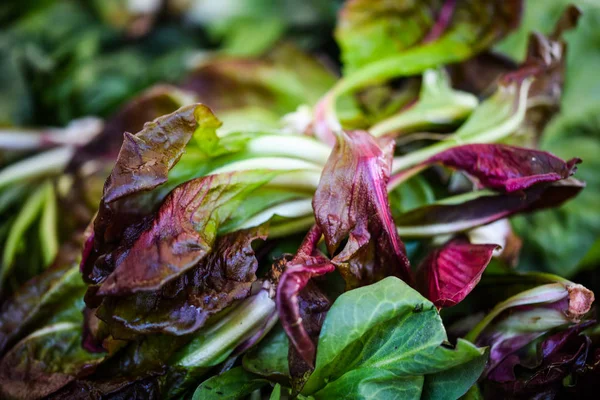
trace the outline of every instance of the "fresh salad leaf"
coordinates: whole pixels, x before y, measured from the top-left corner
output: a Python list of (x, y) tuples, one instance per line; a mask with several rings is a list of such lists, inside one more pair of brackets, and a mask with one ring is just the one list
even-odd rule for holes
[(252, 285), (256, 279), (256, 270), (258, 265), (252, 245), (255, 239), (266, 239), (266, 228), (260, 227), (235, 232), (218, 238), (213, 250), (206, 258), (198, 262), (192, 269), (159, 290), (126, 296), (112, 297), (105, 298), (97, 312), (98, 316), (118, 332), (121, 328), (138, 333), (166, 333), (174, 335), (185, 335), (196, 331), (204, 325), (208, 318), (249, 295)]
[(438, 308), (453, 306), (463, 300), (478, 283), (496, 248), (497, 244), (472, 244), (467, 240), (458, 238), (447, 242), (440, 248), (433, 250), (419, 266), (416, 273), (417, 286), (420, 292), (432, 302)]
[(288, 352), (289, 342), (286, 332), (279, 324), (262, 340), (258, 346), (248, 351), (243, 358), (243, 365), (244, 369), (254, 374), (262, 376), (270, 380), (286, 382), (289, 378)]
[(60, 261), (39, 276), (32, 279), (8, 300), (4, 302), (0, 311), (0, 354), (5, 352), (13, 342), (37, 327), (41, 327), (48, 323), (69, 322), (77, 322), (81, 319), (80, 309), (82, 305), (82, 296), (86, 288), (82, 280), (76, 262)]
[(546, 182), (553, 182), (568, 178), (576, 172), (576, 164), (581, 163), (581, 159), (575, 158), (566, 162), (555, 156), (546, 152), (498, 144), (473, 144), (471, 145), (458, 146), (440, 153), (430, 158), (426, 163), (440, 163), (445, 166), (462, 170), (475, 177), (482, 187), (509, 192), (524, 190), (536, 184)]
[(585, 185), (581, 182), (572, 178), (549, 184), (545, 184), (534, 186), (524, 191), (501, 194), (496, 194), (487, 190), (481, 190), (451, 197), (404, 213), (395, 218), (395, 223), (399, 234), (406, 237), (426, 237), (463, 232), (521, 212), (528, 212), (559, 205), (578, 194)]
[[(114, 269), (113, 261), (109, 259), (105, 261), (100, 256), (113, 250), (121, 240), (133, 240), (128, 238), (127, 229), (131, 224), (139, 224), (141, 219), (156, 205), (145, 205), (142, 199), (137, 199), (135, 211), (126, 205), (129, 198), (136, 195), (140, 197), (146, 192), (166, 182), (168, 172), (182, 155), (186, 145), (191, 139), (199, 124), (201, 130), (215, 130), (220, 124), (206, 106), (188, 106), (176, 112), (160, 118), (149, 124), (136, 135), (125, 133), (123, 145), (115, 166), (106, 183), (98, 214), (94, 223), (94, 235), (89, 239), (93, 245), (82, 261), (82, 270), (85, 281), (98, 283), (104, 280)], [(121, 209), (125, 209), (123, 215), (119, 217)], [(104, 264), (95, 266), (97, 262)]]
[[(349, 288), (371, 283), (390, 275), (398, 276), (410, 283), (411, 279), (409, 261), (406, 256), (404, 245), (397, 234), (391, 215), (386, 188), (389, 177), (393, 142), (386, 139), (375, 140), (369, 133), (362, 131), (341, 132), (337, 143), (325, 167), (313, 201), (316, 223), (322, 230), (329, 253), (336, 256), (331, 260), (339, 269)], [(336, 254), (345, 238), (347, 241), (340, 252)]]
[(251, 394), (255, 391), (269, 384), (267, 380), (244, 370), (242, 367), (238, 367), (211, 378), (202, 383), (195, 392), (193, 398), (194, 400), (217, 399), (238, 399)]
[[(479, 358), (485, 358), (484, 351), (463, 340), (459, 340), (455, 348), (448, 347), (446, 334), (437, 311), (433, 305), (403, 282), (393, 276), (372, 285), (350, 291), (340, 296), (329, 311), (319, 338), (319, 350), (314, 371), (303, 389), (302, 394), (311, 395), (316, 398), (367, 398), (376, 392), (385, 397), (406, 396), (421, 398), (424, 386), (429, 386), (431, 391), (436, 383), (427, 383), (430, 379), (442, 381), (437, 373)], [(468, 383), (462, 385), (465, 391), (479, 376), (483, 368), (470, 368), (464, 379)], [(448, 385), (453, 385), (452, 380), (448, 380)]]

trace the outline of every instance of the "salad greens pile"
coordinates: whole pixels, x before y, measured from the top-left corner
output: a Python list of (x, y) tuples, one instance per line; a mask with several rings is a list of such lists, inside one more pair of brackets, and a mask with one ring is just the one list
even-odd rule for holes
[(478, 0), (294, 2), (285, 0), (246, 0), (239, 2), (89, 0), (0, 5), (0, 18), (9, 28), (0, 35), (0, 69), (8, 85), (0, 95), (0, 395), (8, 399), (398, 399), (558, 398), (589, 395), (600, 375), (600, 326), (595, 321), (593, 269), (599, 265), (600, 212), (595, 195), (600, 189), (593, 165), (600, 147), (599, 92), (592, 87), (599, 53), (589, 54), (599, 39), (594, 27), (600, 8), (590, 3)]

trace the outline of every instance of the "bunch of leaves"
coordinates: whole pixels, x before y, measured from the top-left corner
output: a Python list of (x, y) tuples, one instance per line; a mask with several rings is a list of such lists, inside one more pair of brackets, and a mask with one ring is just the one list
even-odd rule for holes
[[(117, 156), (112, 145), (106, 148), (117, 159), (104, 184), (97, 213), (86, 231), (81, 259), (56, 264), (6, 301), (1, 314), (0, 385), (4, 398), (66, 398), (85, 392), (100, 398), (132, 397), (142, 392), (151, 397), (238, 398), (271, 394), (271, 398), (457, 398), (483, 390), (515, 396), (583, 391), (598, 371), (590, 311), (595, 297), (590, 290), (565, 278), (541, 273), (520, 274), (508, 271), (502, 260), (519, 258), (506, 217), (556, 207), (579, 194), (585, 184), (572, 176), (581, 160), (565, 150), (565, 159), (532, 147), (557, 107), (564, 66), (562, 31), (575, 22), (568, 13), (551, 36), (532, 35), (526, 61), (519, 65), (502, 64), (487, 93), (459, 91), (443, 69), (446, 64), (480, 62), (479, 54), (518, 25), (521, 2), (369, 2), (350, 0), (341, 9), (336, 37), (340, 45), (344, 75), (337, 82), (314, 61), (283, 45), (259, 60), (227, 55), (198, 65), (181, 90), (154, 89), (131, 133), (122, 118), (112, 132), (125, 137)], [(85, 153), (71, 161), (75, 167), (89, 160)], [(192, 104), (194, 96), (213, 107), (223, 124), (206, 104)], [(85, 150), (93, 153), (98, 141)]]

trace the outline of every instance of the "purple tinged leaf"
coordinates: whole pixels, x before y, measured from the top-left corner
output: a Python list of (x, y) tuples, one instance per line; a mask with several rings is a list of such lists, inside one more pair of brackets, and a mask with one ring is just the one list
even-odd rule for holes
[(47, 326), (42, 329), (36, 331), (19, 342), (3, 357), (0, 363), (0, 394), (2, 398), (15, 399), (40, 399), (60, 389), (79, 377), (91, 374), (99, 363), (104, 359), (104, 355), (88, 353), (80, 346), (81, 330), (80, 324), (63, 322)]
[[(549, 336), (538, 346), (533, 360), (528, 360), (528, 356), (513, 354), (507, 358), (494, 370), (486, 378), (491, 382), (493, 388), (511, 397), (532, 395), (542, 392), (559, 393), (563, 385), (563, 379), (573, 373), (582, 373), (586, 368), (586, 362), (591, 351), (591, 339), (581, 332), (593, 323), (593, 321), (578, 324)], [(522, 367), (518, 371), (514, 368), (518, 366)]]
[(248, 194), (272, 179), (275, 173), (262, 170), (253, 170), (211, 175), (189, 181), (173, 190), (165, 200), (153, 219), (146, 222), (147, 226), (130, 245), (126, 242), (114, 257), (115, 269), (102, 284), (97, 292), (98, 296), (123, 295), (143, 291), (156, 290), (166, 283), (176, 278), (199, 263), (211, 252), (219, 227), (239, 205)]
[(285, 269), (279, 281), (277, 289), (276, 300), (279, 317), (292, 345), (296, 350), (301, 358), (310, 366), (314, 366), (315, 352), (315, 343), (304, 325), (300, 307), (302, 290), (307, 286), (311, 278), (335, 271), (335, 266), (315, 248), (322, 235), (321, 230), (316, 224), (308, 233), (294, 258), (286, 263)]
[[(301, 290), (298, 297), (299, 303), (300, 317), (305, 330), (315, 347), (324, 322), (327, 314), (331, 306), (331, 302), (328, 298), (315, 282), (309, 281), (307, 285)], [(300, 392), (314, 369), (314, 361), (309, 363), (303, 358), (303, 354), (299, 352), (295, 346), (289, 346), (288, 353), (288, 362), (291, 381), (291, 387), (294, 392)]]
[[(340, 133), (338, 140), (323, 171), (320, 182), (313, 199), (313, 207), (317, 224), (322, 230), (329, 253), (334, 256), (331, 262), (337, 266), (345, 280), (348, 288), (369, 284), (391, 275), (399, 277), (412, 285), (412, 279), (409, 262), (406, 256), (404, 246), (398, 235), (391, 214), (386, 188), (389, 178), (394, 144), (392, 140), (385, 138), (377, 140), (366, 131), (349, 131)], [(347, 239), (347, 244), (337, 253), (342, 242)]]
[(416, 273), (417, 286), (422, 294), (435, 304), (438, 309), (455, 305), (464, 299), (478, 283), (495, 250), (498, 246), (494, 244), (472, 244), (461, 237), (448, 242), (441, 247), (432, 251), (419, 266)]
[(585, 185), (580, 181), (571, 178), (551, 183), (544, 183), (532, 186), (526, 190), (495, 195), (487, 191), (475, 192), (463, 201), (441, 202), (418, 208), (402, 214), (395, 219), (399, 234), (406, 237), (428, 237), (445, 234), (458, 233), (508, 217), (517, 213), (528, 212), (556, 206), (577, 195)]
[(164, 333), (178, 336), (192, 333), (203, 327), (208, 318), (237, 301), (250, 296), (252, 284), (256, 281), (256, 271), (258, 264), (252, 245), (257, 239), (266, 240), (267, 232), (265, 225), (259, 227), (237, 231), (218, 238), (211, 253), (186, 273), (156, 291), (139, 293), (127, 296), (106, 297), (98, 311), (98, 316), (112, 328), (113, 335), (117, 335), (123, 327), (126, 331), (143, 334)]
[(156, 206), (153, 201), (144, 201), (143, 195), (166, 182), (168, 172), (177, 162), (182, 155), (187, 144), (193, 136), (197, 129), (216, 129), (220, 123), (205, 105), (190, 105), (182, 108), (172, 114), (166, 115), (144, 125), (144, 129), (135, 135), (125, 132), (123, 144), (114, 168), (107, 180), (97, 216), (94, 223), (93, 246), (86, 251), (86, 256), (81, 263), (81, 269), (84, 279), (90, 283), (100, 283), (116, 268), (115, 262), (122, 254), (117, 248), (125, 244), (131, 245), (144, 229), (144, 219), (155, 210)]
[(118, 400), (125, 399), (148, 400), (158, 400), (162, 398), (161, 393), (161, 383), (158, 374), (154, 373), (150, 373), (145, 376), (139, 377), (115, 377), (108, 379), (96, 380), (98, 379), (84, 379), (75, 381), (49, 396), (46, 400), (86, 400), (95, 399)]
[(430, 158), (424, 164), (440, 163), (448, 167), (462, 170), (478, 179), (482, 187), (511, 192), (523, 190), (541, 182), (553, 182), (570, 177), (576, 170), (575, 165), (581, 162), (577, 157), (566, 162), (548, 152), (499, 144), (471, 144), (451, 148)]
[(579, 323), (589, 311), (594, 300), (594, 293), (579, 284), (573, 283), (562, 278), (544, 275), (545, 278), (554, 279), (556, 283), (547, 284), (525, 291), (510, 298), (499, 304), (468, 334), (466, 338), (480, 345), (490, 346), (490, 360), (487, 367), (486, 375), (493, 374), (497, 377), (510, 375), (508, 366), (516, 360), (515, 356), (523, 348), (552, 329), (572, 323)]

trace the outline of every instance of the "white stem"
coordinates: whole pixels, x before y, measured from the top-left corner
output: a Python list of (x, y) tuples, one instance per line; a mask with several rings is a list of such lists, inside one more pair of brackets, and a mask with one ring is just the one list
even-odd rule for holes
[(62, 146), (30, 157), (10, 165), (0, 171), (0, 188), (15, 182), (35, 178), (42, 176), (53, 175), (62, 172), (74, 155), (74, 148), (70, 146)]

